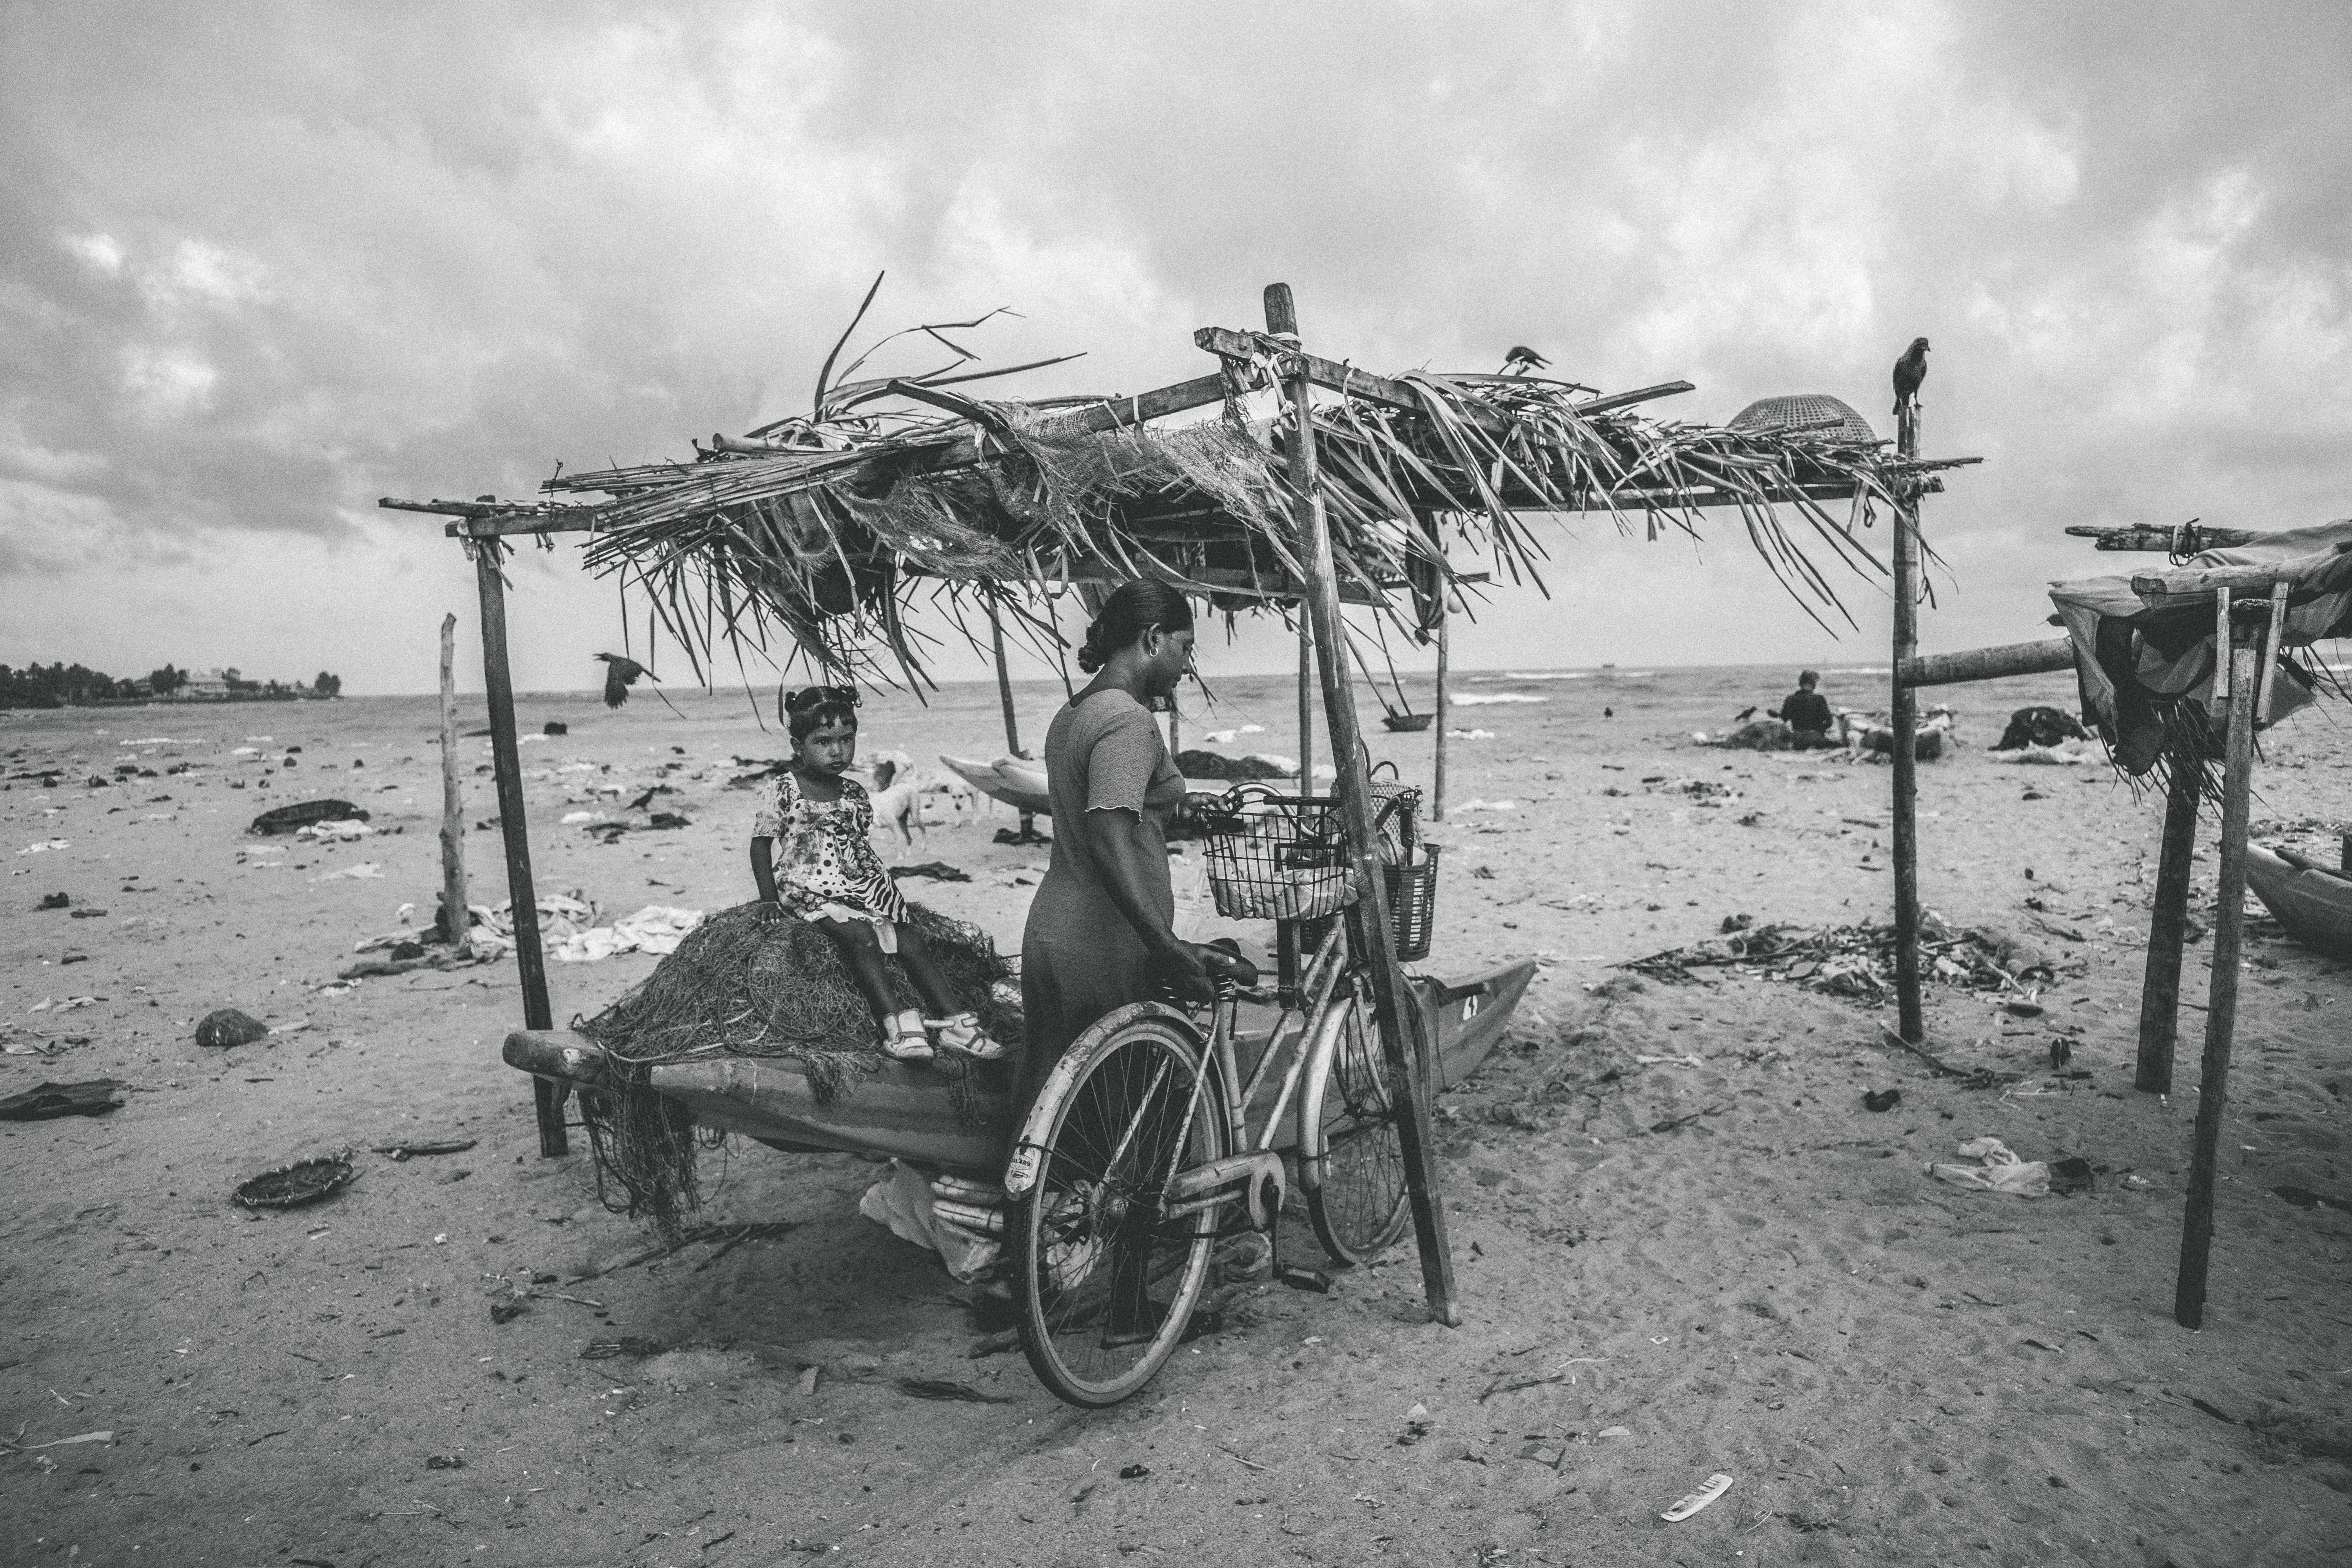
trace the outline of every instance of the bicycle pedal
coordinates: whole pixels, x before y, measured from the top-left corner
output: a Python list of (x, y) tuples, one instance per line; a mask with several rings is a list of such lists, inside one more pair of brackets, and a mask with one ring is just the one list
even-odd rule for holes
[(1276, 1277), (1281, 1284), (1290, 1289), (1319, 1294), (1328, 1294), (1336, 1283), (1332, 1276), (1323, 1271), (1296, 1265), (1280, 1265), (1276, 1270)]

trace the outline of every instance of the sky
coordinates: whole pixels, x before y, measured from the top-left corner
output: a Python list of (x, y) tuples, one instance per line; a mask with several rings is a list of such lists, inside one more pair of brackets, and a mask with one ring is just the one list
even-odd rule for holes
[[(1890, 434), (1888, 367), (1914, 336), (1932, 339), (1923, 450), (1984, 458), (1927, 502), (1922, 523), (1946, 564), (1920, 635), (1927, 652), (2047, 636), (2045, 583), (2128, 563), (2063, 536), (2067, 524), (2299, 526), (2352, 513), (2352, 8), (2335, 4), (1232, 5), (124, 5), (0, 3), (0, 664), (75, 659), (121, 676), (172, 663), (293, 678), (333, 668), (352, 694), (430, 690), (443, 613), (461, 616), (464, 682), (478, 683), (473, 571), (431, 518), (378, 510), (377, 497), (529, 497), (552, 470), (691, 455), (688, 442), (806, 409), (819, 363), (878, 271), (877, 330), (1009, 309), (970, 344), (998, 364), (1083, 349), (1087, 358), (997, 387), (1036, 395), (1136, 392), (1205, 373), (1193, 329), (1258, 326), (1263, 285), (1290, 282), (1309, 347), (1378, 370), (1495, 370), (1510, 344), (1537, 346), (1561, 374), (1610, 391), (1681, 377), (1698, 388), (1657, 413), (1722, 423), (1759, 395), (1826, 391)], [(1731, 513), (1706, 514), (1703, 541), (1622, 539), (1605, 517), (1543, 521), (1550, 595), (1502, 589), (1454, 638), (1458, 666), (1884, 662), (1891, 609), (1881, 584), (1842, 581), (1857, 628), (1826, 635), (1761, 571)], [(517, 558), (510, 613), (519, 686), (585, 688), (621, 637), (618, 597), (565, 546)], [(1249, 626), (1203, 657), (1225, 670), (1279, 668), (1292, 656), (1276, 631)]]

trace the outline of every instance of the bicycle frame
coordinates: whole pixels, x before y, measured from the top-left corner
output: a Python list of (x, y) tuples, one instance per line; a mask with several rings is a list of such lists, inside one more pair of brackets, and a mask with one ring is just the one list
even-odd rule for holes
[[(1333, 1005), (1349, 969), (1342, 958), (1343, 927), (1334, 924), (1300, 982), (1301, 1006), (1283, 1009), (1246, 1084), (1242, 1084), (1234, 1042), (1241, 990), (1229, 981), (1220, 981), (1209, 1047), (1216, 1071), (1199, 1073), (1163, 1176), (1164, 1217), (1174, 1219), (1244, 1200), (1250, 1231), (1271, 1231), (1287, 1193), (1281, 1156), (1272, 1147), (1303, 1079), (1311, 1089), (1302, 1107), (1318, 1104), (1333, 1044), (1348, 1016), (1345, 1005)], [(1221, 1087), (1228, 1147), (1237, 1152), (1197, 1166), (1181, 1166), (1195, 1121), (1202, 1112), (1212, 1076)], [(1297, 1134), (1303, 1185), (1320, 1184), (1320, 1150), (1308, 1147), (1317, 1142), (1318, 1119), (1301, 1110)], [(1280, 1089), (1255, 1138), (1248, 1125), (1248, 1108), (1279, 1058), (1287, 1058)]]

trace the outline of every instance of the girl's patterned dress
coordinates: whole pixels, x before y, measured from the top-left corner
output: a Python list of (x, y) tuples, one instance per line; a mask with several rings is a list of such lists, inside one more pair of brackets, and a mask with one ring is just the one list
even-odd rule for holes
[(869, 842), (874, 813), (866, 792), (853, 780), (842, 779), (840, 800), (828, 804), (809, 799), (800, 789), (797, 775), (789, 770), (774, 777), (763, 789), (752, 830), (753, 837), (774, 840), (777, 884), (782, 905), (801, 918), (870, 921), (884, 952), (897, 952), (897, 923), (908, 918), (907, 904)]

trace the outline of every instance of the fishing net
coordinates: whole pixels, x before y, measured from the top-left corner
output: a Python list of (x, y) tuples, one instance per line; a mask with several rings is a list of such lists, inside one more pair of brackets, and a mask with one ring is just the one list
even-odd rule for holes
[[(751, 903), (715, 913), (681, 941), (645, 981), (577, 1028), (614, 1058), (605, 1087), (582, 1097), (601, 1190), (608, 1181), (620, 1191), (607, 1206), (652, 1220), (666, 1237), (699, 1205), (695, 1128), (690, 1110), (650, 1089), (651, 1067), (713, 1055), (792, 1059), (801, 1068), (821, 1106), (855, 1093), (857, 1082), (882, 1063), (878, 1025), (836, 942), (822, 930), (802, 920), (763, 918), (762, 905)], [(950, 986), (992, 1037), (1013, 1045), (1023, 1038), (1024, 1024), (1009, 966), (982, 931), (909, 901), (908, 925), (919, 933)], [(986, 1103), (961, 1059), (942, 1056), (935, 1069), (965, 1126), (985, 1125)], [(897, 958), (886, 959), (898, 1007), (928, 1011)]]

